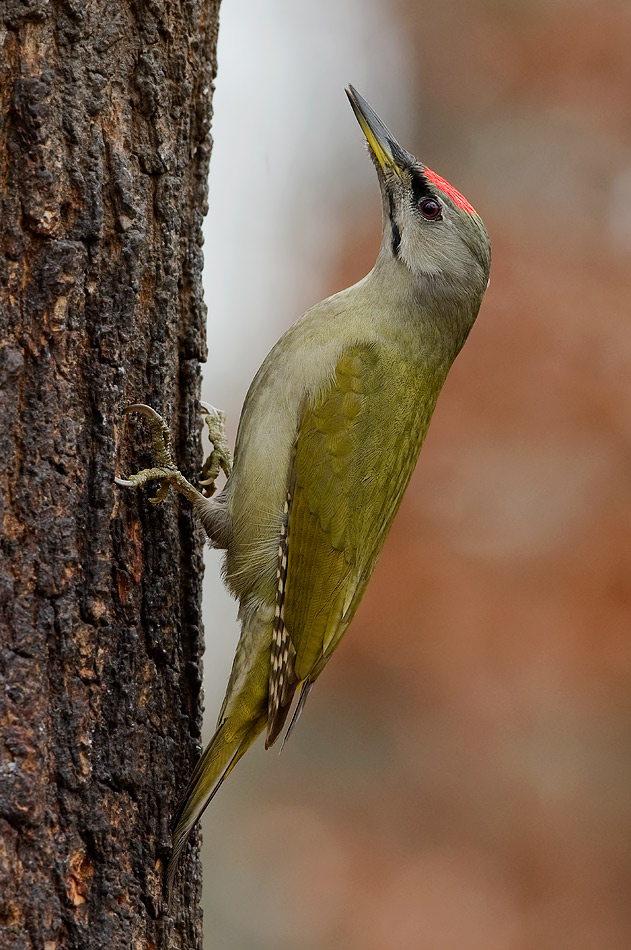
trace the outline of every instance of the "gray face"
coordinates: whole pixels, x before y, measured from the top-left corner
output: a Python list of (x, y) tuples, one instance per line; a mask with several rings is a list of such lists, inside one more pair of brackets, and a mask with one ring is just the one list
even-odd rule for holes
[(346, 91), (353, 111), (366, 137), (379, 178), (382, 192), (384, 225), (380, 260), (397, 266), (404, 265), (422, 294), (432, 293), (432, 287), (439, 285), (446, 296), (479, 301), (488, 283), (490, 264), (490, 243), (482, 221), (466, 199), (442, 178), (431, 171), (401, 146), (371, 106), (353, 87), (349, 86)]
[(457, 288), (483, 292), (488, 284), (490, 265), (490, 243), (482, 221), (464, 198), (450, 186), (407, 153), (409, 159), (404, 163), (399, 156), (396, 168), (386, 166), (384, 170), (375, 159), (382, 191), (384, 219), (382, 254), (390, 253), (394, 259), (404, 264), (415, 278), (421, 280), (433, 276)]

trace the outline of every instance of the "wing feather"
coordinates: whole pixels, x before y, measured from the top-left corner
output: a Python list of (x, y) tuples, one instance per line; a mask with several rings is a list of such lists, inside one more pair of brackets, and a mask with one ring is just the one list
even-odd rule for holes
[(401, 361), (381, 345), (353, 347), (339, 359), (331, 384), (317, 399), (305, 406), (299, 429), (290, 484), (291, 500), (287, 572), (283, 609), (284, 622), (294, 647), (293, 668), (297, 681), (312, 680), (318, 675), (349, 624), (370, 577), (386, 535), (413, 470), (436, 400), (431, 396), (424, 400), (418, 369)]

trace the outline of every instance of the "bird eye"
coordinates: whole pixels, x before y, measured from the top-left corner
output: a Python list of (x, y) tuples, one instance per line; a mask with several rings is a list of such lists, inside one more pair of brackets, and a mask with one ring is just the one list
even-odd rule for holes
[(439, 203), (435, 198), (427, 197), (421, 200), (419, 204), (419, 210), (426, 219), (431, 220), (436, 220), (441, 218), (441, 208)]

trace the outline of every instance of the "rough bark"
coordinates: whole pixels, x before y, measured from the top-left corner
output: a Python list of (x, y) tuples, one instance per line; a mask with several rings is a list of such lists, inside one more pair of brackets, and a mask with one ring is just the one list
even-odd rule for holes
[(192, 478), (200, 463), (198, 401), (201, 362), (205, 356), (201, 237), (210, 146), (209, 129), (219, 0), (7, 0), (0, 8), (0, 477), (2, 487), (0, 541), (0, 947), (5, 948), (198, 948), (201, 944), (198, 859), (190, 860), (169, 914), (162, 887), (171, 813), (197, 753), (200, 730), (200, 617), (201, 545), (187, 506), (173, 497), (156, 510), (143, 494), (115, 489), (113, 477), (150, 463), (149, 439), (140, 419), (123, 420), (123, 408), (134, 401), (148, 402), (171, 419), (176, 453), (184, 472)]

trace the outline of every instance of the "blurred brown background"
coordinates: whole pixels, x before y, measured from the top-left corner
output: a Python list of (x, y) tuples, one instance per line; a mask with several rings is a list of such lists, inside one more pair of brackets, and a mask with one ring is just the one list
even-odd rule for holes
[[(223, 186), (229, 173), (248, 191), (242, 212), (234, 196), (212, 203), (208, 249), (211, 351), (205, 397), (228, 408), (234, 428), (249, 379), (274, 340), (310, 303), (359, 279), (374, 263), (380, 230), (377, 184), (341, 91), (352, 80), (407, 147), (461, 189), (484, 217), (493, 245), (492, 279), (479, 319), (444, 388), (421, 459), (363, 604), (347, 637), (311, 695), (304, 716), (280, 758), (256, 745), (204, 815), (206, 928), (208, 950), (339, 950), (616, 950), (630, 945), (629, 694), (631, 587), (631, 9), (628, 1), (352, 2), (343, 14), (330, 1), (314, 12), (275, 2), (263, 17), (253, 3), (224, 1), (213, 162)], [(221, 605), (213, 586), (207, 612), (208, 727), (210, 733), (236, 639), (233, 604)], [(254, 300), (230, 296), (246, 283)], [(208, 580), (216, 584), (217, 560), (213, 554)], [(274, 129), (261, 151), (264, 127)]]

